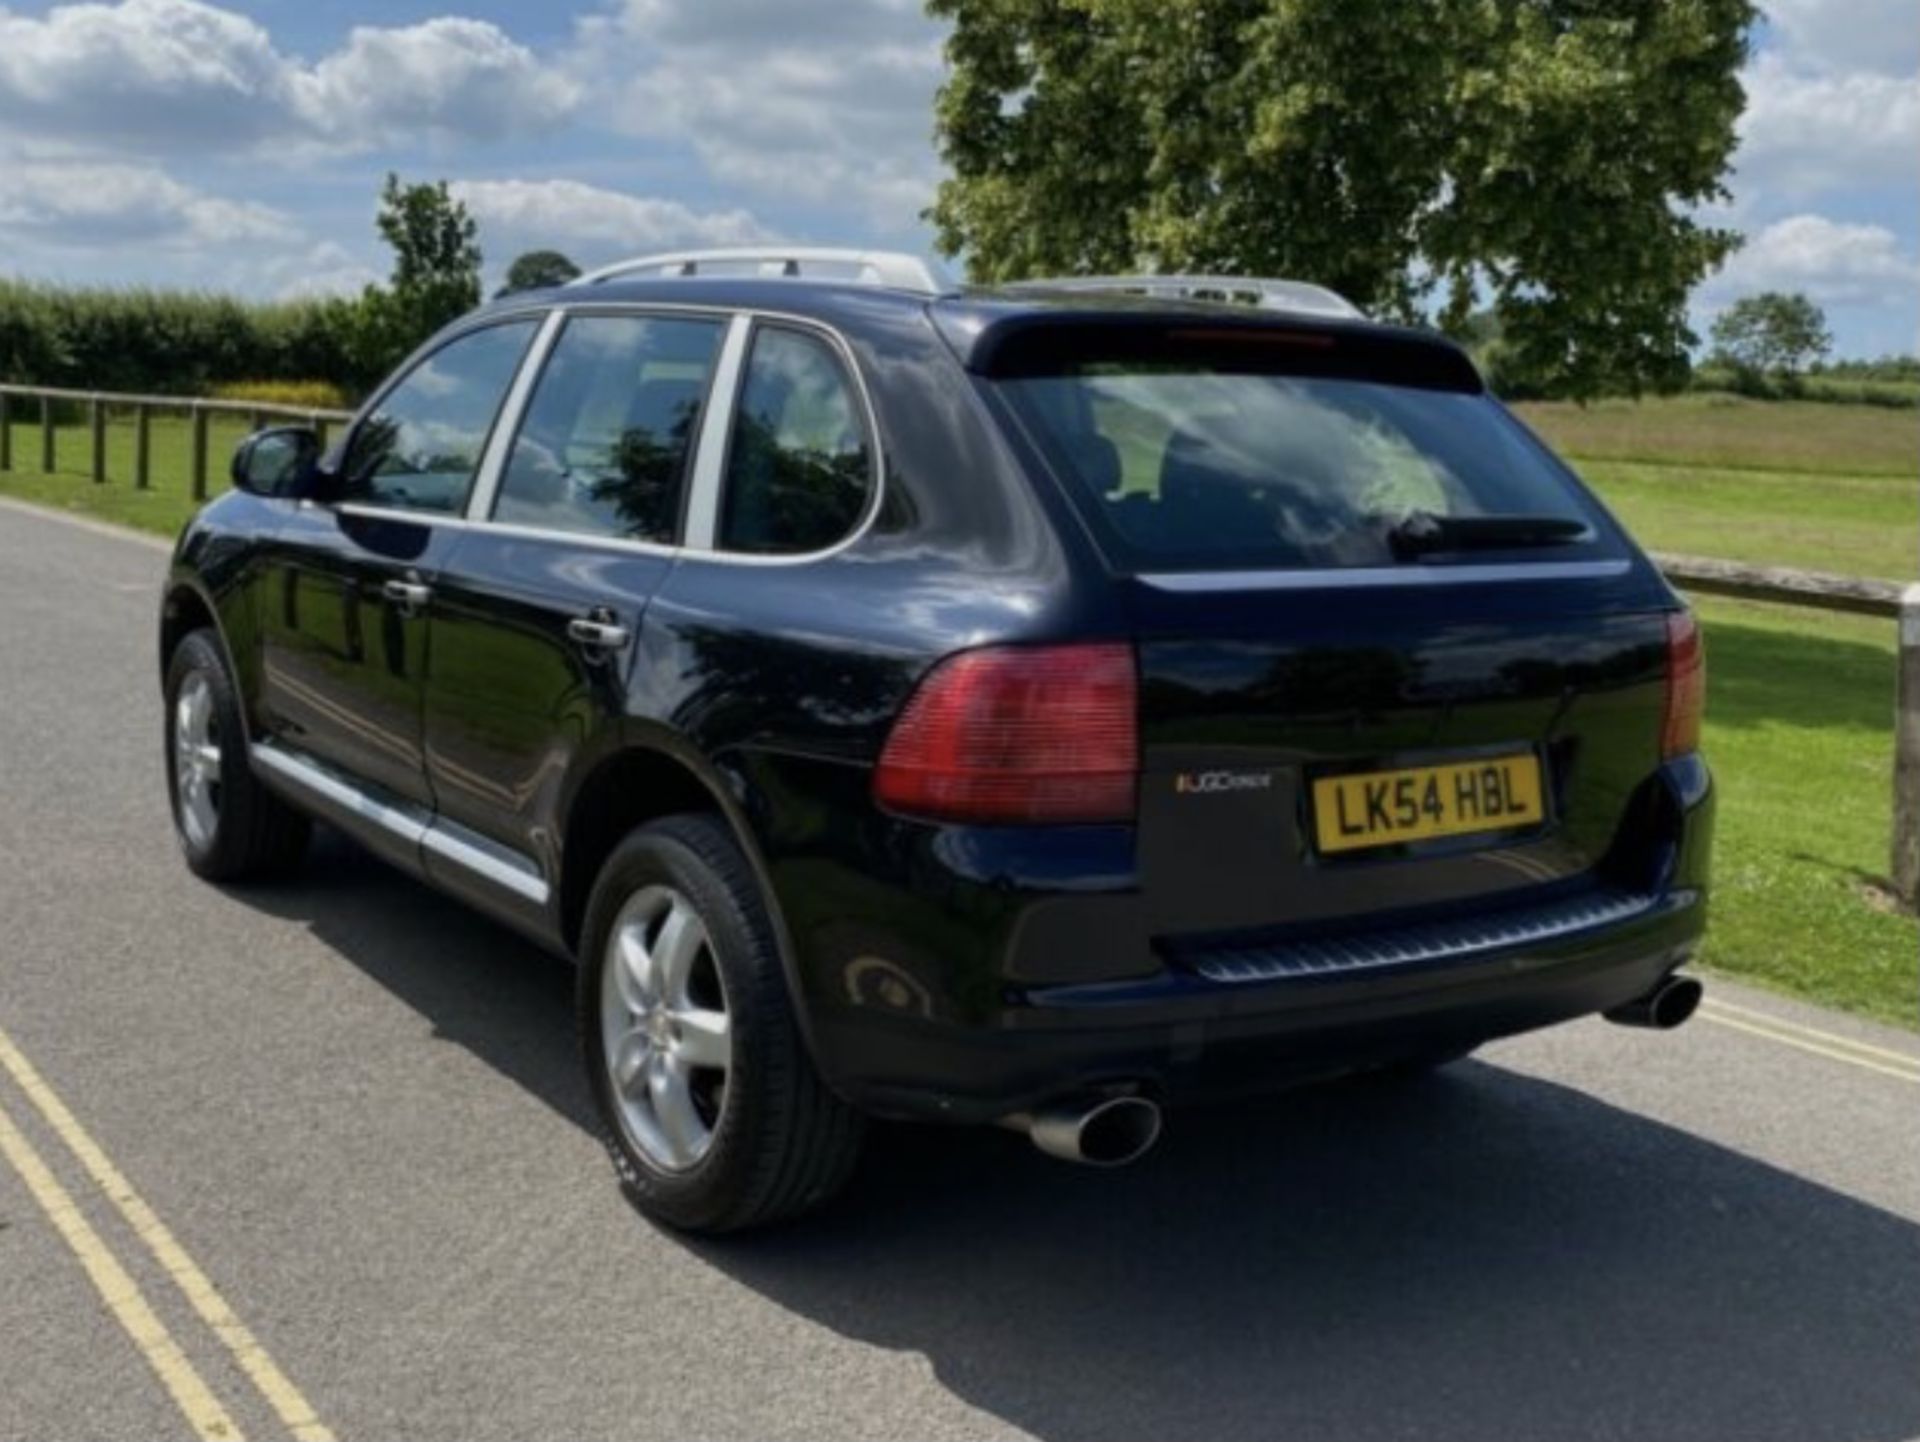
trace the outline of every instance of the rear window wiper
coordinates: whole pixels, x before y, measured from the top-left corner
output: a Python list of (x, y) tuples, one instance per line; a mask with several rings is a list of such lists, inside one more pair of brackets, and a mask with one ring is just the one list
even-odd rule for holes
[(1571, 518), (1537, 515), (1477, 515), (1443, 516), (1418, 509), (1406, 515), (1389, 529), (1386, 536), (1395, 556), (1403, 560), (1430, 554), (1456, 551), (1513, 549), (1562, 545), (1589, 539), (1593, 532), (1585, 522)]

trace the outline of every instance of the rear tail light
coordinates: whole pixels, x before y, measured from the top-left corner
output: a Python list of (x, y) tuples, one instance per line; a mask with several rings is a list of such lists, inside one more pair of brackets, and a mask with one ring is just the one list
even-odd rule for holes
[(934, 819), (987, 824), (1092, 823), (1126, 822), (1134, 818), (1139, 755), (1136, 669), (1132, 648), (1122, 642), (1041, 647), (1002, 647), (963, 652), (943, 660), (925, 677), (894, 724), (875, 774), (874, 793), (880, 805), (898, 813)]
[(1706, 697), (1705, 656), (1702, 638), (1695, 617), (1684, 611), (1667, 616), (1667, 673), (1662, 745), (1662, 758), (1672, 758), (1698, 750)]

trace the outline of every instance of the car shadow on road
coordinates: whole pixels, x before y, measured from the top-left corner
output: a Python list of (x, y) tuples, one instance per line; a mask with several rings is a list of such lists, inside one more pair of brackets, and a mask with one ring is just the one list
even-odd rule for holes
[[(969, 1405), (1042, 1438), (1400, 1437), (1792, 1442), (1907, 1438), (1920, 1431), (1920, 1226), (1703, 1139), (1497, 1064), (1468, 1063), (1420, 1083), (1353, 1082), (1175, 1119), (1161, 1148), (1133, 1169), (1097, 1174), (1043, 1159), (1011, 1134), (885, 1127), (850, 1193), (827, 1214), (763, 1235), (686, 1244), (697, 1256), (785, 1309), (863, 1344), (923, 1354), (943, 1385)], [(437, 1028), (577, 1126), (591, 1125), (572, 1040), (569, 969), (329, 836), (301, 884), (244, 892), (255, 906), (297, 920)], [(1753, 1104), (1792, 1107), (1786, 1093)]]

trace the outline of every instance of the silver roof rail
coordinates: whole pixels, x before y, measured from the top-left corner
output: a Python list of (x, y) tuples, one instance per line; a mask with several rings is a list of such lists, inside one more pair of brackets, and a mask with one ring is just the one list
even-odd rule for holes
[(1117, 276), (1041, 278), (1005, 284), (999, 288), (1019, 292), (1050, 291), (1135, 294), (1143, 296), (1233, 302), (1263, 308), (1343, 318), (1364, 318), (1364, 313), (1350, 301), (1330, 289), (1310, 283), (1285, 279), (1207, 275), (1137, 275)]
[(624, 277), (692, 277), (718, 274), (848, 281), (932, 295), (948, 294), (955, 287), (937, 266), (915, 255), (884, 251), (807, 247), (748, 247), (664, 253), (622, 260), (584, 274), (567, 284), (576, 288)]

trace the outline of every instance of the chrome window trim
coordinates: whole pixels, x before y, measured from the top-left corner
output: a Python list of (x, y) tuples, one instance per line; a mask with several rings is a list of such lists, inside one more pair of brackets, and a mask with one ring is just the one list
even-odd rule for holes
[(710, 383), (693, 456), (681, 543), (685, 549), (709, 552), (714, 549), (726, 456), (746, 358), (756, 323), (748, 314), (736, 314), (731, 318)]
[(671, 559), (686, 554), (680, 546), (554, 527), (542, 527), (488, 519), (472, 522), (468, 529), (505, 538), (538, 542), (557, 543)]
[(1140, 582), (1161, 591), (1192, 594), (1253, 590), (1332, 590), (1460, 584), (1495, 584), (1531, 581), (1616, 578), (1630, 572), (1633, 563), (1625, 558), (1571, 562), (1530, 562), (1447, 565), (1411, 564), (1402, 566), (1267, 570), (1146, 572), (1136, 576)]
[[(681, 543), (670, 545), (495, 521), (490, 516), (470, 514), (457, 518), (458, 523), (531, 540), (595, 546), (725, 565), (760, 566), (804, 565), (829, 558), (859, 543), (871, 530), (882, 509), (888, 480), (885, 450), (869, 385), (849, 342), (837, 328), (813, 317), (770, 308), (606, 299), (589, 295), (555, 304), (552, 313), (565, 317), (594, 314), (668, 314), (717, 318), (730, 322), (723, 349), (732, 342), (737, 322), (780, 324), (817, 333), (836, 349), (859, 398), (871, 450), (872, 480), (867, 508), (857, 525), (835, 545), (813, 552), (784, 555), (759, 555), (686, 545), (689, 528), (683, 525)], [(723, 425), (713, 497), (713, 524), (718, 523), (719, 485), (724, 483), (725, 437), (731, 433), (735, 397), (728, 395), (722, 405), (718, 385), (712, 385), (690, 469), (690, 492), (697, 483), (707, 446), (707, 431), (719, 412)], [(421, 514), (365, 506), (366, 513), (398, 519), (419, 519)]]
[[(867, 384), (848, 342), (836, 329), (818, 322), (766, 312), (752, 312), (755, 335), (762, 325), (809, 330), (822, 337), (834, 349), (858, 399), (870, 456), (871, 483), (864, 510), (848, 534), (832, 545), (810, 552), (783, 554), (762, 554), (722, 549), (715, 533), (706, 548), (688, 548), (687, 559), (751, 566), (803, 565), (828, 558), (858, 543), (871, 529), (879, 514), (885, 492), (886, 468), (877, 415)], [(720, 476), (718, 485), (723, 487), (739, 387), (727, 403), (727, 423), (717, 464)], [(716, 487), (714, 522), (717, 531), (720, 495)], [(751, 336), (741, 366), (743, 383), (746, 359), (751, 357)]]
[(337, 514), (462, 530), (469, 528), (469, 522), (463, 514), (456, 513), (382, 506), (361, 502), (324, 503), (303, 501), (302, 505), (316, 510), (331, 511)]
[[(338, 464), (343, 476), (355, 437), (366, 420), (376, 413), (381, 403), (435, 355), (472, 335), (500, 326), (533, 323), (533, 332), (527, 344), (530, 351), (554, 312), (531, 307), (499, 314), (482, 314), (470, 323), (431, 338), (403, 360), (354, 414), (337, 441)], [(518, 368), (491, 420), (479, 463), (469, 482), (467, 499), (457, 511), (431, 513), (460, 519), (466, 515), (486, 456), (500, 431), (507, 400), (519, 378)], [(416, 514), (395, 508), (367, 505), (365, 509), (386, 514)], [(527, 358), (523, 352), (521, 367)]]
[(532, 393), (552, 349), (568, 317), (558, 308), (548, 311), (523, 354), (522, 360), (497, 414), (468, 495), (464, 515), (468, 521), (482, 520), (491, 513), (509, 456)]

